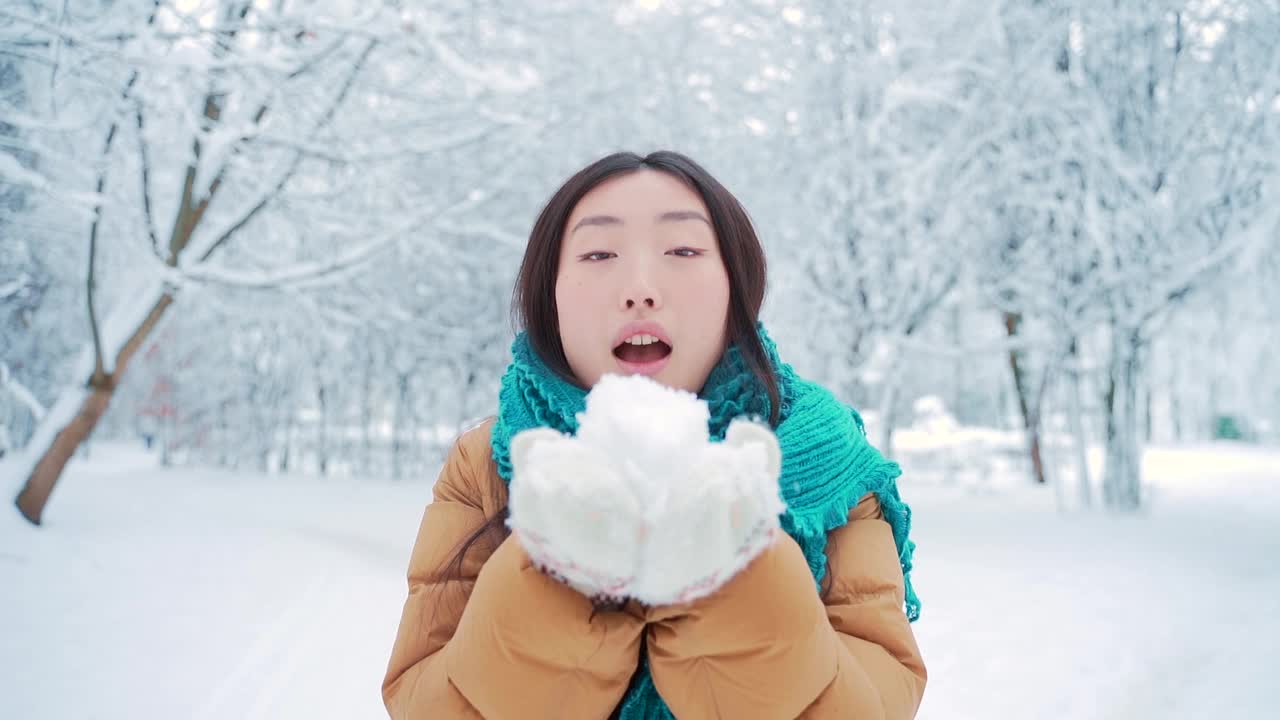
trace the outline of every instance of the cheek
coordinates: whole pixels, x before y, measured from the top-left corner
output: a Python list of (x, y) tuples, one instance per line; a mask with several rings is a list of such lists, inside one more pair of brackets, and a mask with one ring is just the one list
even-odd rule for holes
[(557, 312), (561, 338), (567, 355), (577, 357), (586, 337), (590, 335), (593, 327), (592, 318), (599, 313), (600, 303), (592, 295), (591, 288), (580, 281), (567, 276), (557, 282), (555, 293)]
[(557, 281), (555, 292), (557, 307), (563, 312), (580, 315), (585, 310), (598, 305), (598, 298), (594, 297), (597, 293), (589, 284), (580, 279), (570, 275), (562, 278)]
[(718, 357), (726, 336), (729, 298), (729, 287), (727, 275), (721, 268), (716, 271), (699, 272), (697, 277), (684, 278), (675, 290), (680, 294), (677, 301), (678, 309), (673, 307), (683, 318), (681, 325), (691, 331), (694, 343), (699, 348), (697, 354), (709, 353)]
[(571, 329), (575, 326), (573, 320), (581, 310), (582, 304), (580, 293), (572, 280), (558, 279), (554, 292), (560, 329), (562, 336), (567, 329)]
[(599, 292), (599, 282), (588, 272), (584, 272), (574, 266), (560, 270), (557, 276), (555, 290), (557, 299), (564, 298), (571, 302), (580, 299), (588, 299), (594, 294)]
[(729, 287), (727, 275), (722, 266), (702, 274), (693, 282), (685, 283), (687, 294), (685, 300), (689, 307), (695, 307), (701, 310), (699, 315), (706, 318), (709, 324), (721, 321), (728, 315)]

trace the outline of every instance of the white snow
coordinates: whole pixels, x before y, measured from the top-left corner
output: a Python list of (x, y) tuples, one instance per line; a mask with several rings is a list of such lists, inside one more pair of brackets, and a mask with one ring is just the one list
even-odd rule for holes
[(8, 504), (0, 516), (0, 662), (4, 669), (0, 717), (129, 719), (376, 718), (382, 712), (379, 689), (405, 592), (404, 569), (422, 510), (430, 496), (430, 483), (328, 482), (314, 478), (263, 477), (222, 472), (160, 469), (152, 457), (135, 451), (98, 445), (89, 460), (75, 460), (61, 481), (41, 529), (30, 528)]
[[(0, 393), (7, 393), (23, 404), (38, 422), (49, 411), (39, 401), (33, 392), (15, 378), (10, 371), (8, 365), (0, 360)], [(4, 292), (0, 292), (1, 297)]]
[(86, 208), (92, 208), (103, 201), (103, 196), (95, 192), (64, 190), (40, 173), (25, 167), (12, 155), (0, 151), (0, 183), (29, 188), (37, 191), (53, 193), (60, 198), (79, 204), (81, 209), (72, 205), (67, 207), (68, 210), (78, 212)]
[[(378, 689), (403, 602), (405, 565), (430, 484), (270, 476), (222, 471), (160, 468), (153, 457), (127, 447), (98, 444), (70, 465), (40, 530), (27, 526), (10, 507), (0, 513), (0, 657), (4, 670), (0, 717), (56, 719), (384, 718)], [(1280, 562), (1280, 450), (1215, 444), (1147, 450), (1144, 464), (1153, 500), (1141, 516), (1057, 512), (1052, 491), (1002, 481), (980, 494), (923, 472), (904, 476), (900, 487), (915, 511), (916, 583), (925, 611), (915, 628), (932, 676), (919, 717), (925, 720), (996, 719), (1273, 718), (1272, 671), (1280, 662)]]
[(507, 93), (521, 93), (538, 86), (542, 81), (535, 67), (523, 63), (517, 67), (503, 67), (496, 65), (482, 65), (467, 60), (452, 47), (432, 32), (424, 32), (422, 36), (425, 42), (435, 53), (437, 59), (451, 72), (477, 86)]
[(39, 190), (46, 190), (50, 184), (47, 178), (37, 172), (28, 169), (20, 164), (13, 156), (6, 153), (0, 153), (0, 177), (4, 182), (16, 185), (24, 185)]
[(1275, 717), (1270, 677), (1280, 661), (1280, 619), (1275, 611), (1280, 585), (1280, 453), (1221, 444), (1190, 448), (1147, 450), (1143, 466), (1151, 491), (1150, 508), (1139, 516), (1056, 512), (1051, 489), (980, 494), (961, 488), (915, 487), (904, 477), (903, 492), (913, 508), (918, 553), (914, 580), (925, 607), (915, 629), (932, 677), (919, 718), (1066, 718), (1111, 719), (1232, 717), (1258, 719)]

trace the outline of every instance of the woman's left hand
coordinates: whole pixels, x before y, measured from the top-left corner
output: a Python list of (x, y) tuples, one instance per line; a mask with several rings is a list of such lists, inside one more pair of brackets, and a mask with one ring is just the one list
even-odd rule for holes
[(648, 606), (690, 602), (714, 593), (774, 542), (779, 526), (779, 517), (785, 508), (778, 484), (781, 456), (777, 438), (766, 426), (742, 419), (731, 422), (723, 443), (706, 442), (680, 472), (653, 475), (644, 506), (647, 510), (646, 535), (642, 543), (637, 578), (631, 587), (631, 597)]

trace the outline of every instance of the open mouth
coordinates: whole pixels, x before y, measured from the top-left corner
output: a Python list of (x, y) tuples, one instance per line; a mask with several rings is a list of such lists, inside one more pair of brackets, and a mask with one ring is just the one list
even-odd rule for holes
[(638, 334), (626, 339), (613, 349), (613, 354), (626, 369), (636, 372), (657, 372), (672, 353), (672, 347), (665, 342), (652, 335)]

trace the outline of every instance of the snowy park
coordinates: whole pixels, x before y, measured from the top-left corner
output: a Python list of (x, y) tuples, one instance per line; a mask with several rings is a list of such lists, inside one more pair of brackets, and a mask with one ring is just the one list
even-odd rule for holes
[[(584, 378), (573, 337), (598, 315), (614, 340), (606, 363), (642, 376), (697, 365), (687, 347), (715, 346), (689, 391), (714, 396), (726, 349), (690, 317), (746, 348), (758, 318), (790, 370), (857, 410), (860, 440), (900, 466), (897, 489), (911, 509), (912, 582), (923, 610), (912, 631), (930, 676), (916, 717), (927, 720), (1273, 719), (1280, 655), (1280, 4), (1273, 0), (958, 0), (558, 0), (541, 4), (443, 0), (18, 0), (0, 6), (0, 720), (200, 720), (388, 717), (381, 692), (405, 603), (411, 551), (436, 481), (458, 436), (511, 405), (503, 394), (523, 336), (552, 327), (551, 361)], [(580, 215), (629, 176), (681, 180), (645, 232), (626, 213)], [(569, 193), (578, 172), (617, 151), (636, 152), (644, 165)], [(630, 297), (575, 295), (588, 262), (626, 269), (602, 284)], [(661, 265), (633, 265), (621, 239), (662, 245)], [(687, 154), (710, 181), (657, 164), (658, 150)], [(782, 417), (794, 409), (764, 380), (757, 395)], [(638, 319), (666, 322), (671, 332), (630, 328)]]

